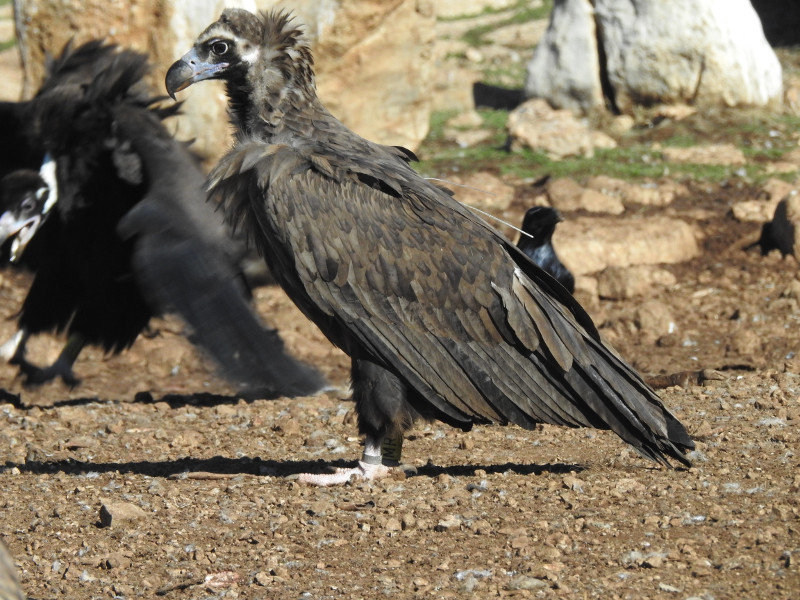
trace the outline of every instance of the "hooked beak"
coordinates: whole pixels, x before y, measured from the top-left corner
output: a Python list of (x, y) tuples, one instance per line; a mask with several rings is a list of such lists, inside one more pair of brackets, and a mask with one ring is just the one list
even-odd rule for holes
[(8, 211), (0, 215), (0, 245), (4, 244), (9, 238), (14, 237), (11, 245), (10, 262), (16, 262), (43, 222), (42, 216), (38, 214), (25, 219), (20, 219), (10, 211)]
[(176, 92), (180, 91), (199, 81), (214, 78), (230, 66), (228, 62), (218, 63), (210, 63), (199, 58), (196, 49), (193, 49), (185, 55), (171, 66), (167, 72), (165, 79), (166, 90), (174, 101)]

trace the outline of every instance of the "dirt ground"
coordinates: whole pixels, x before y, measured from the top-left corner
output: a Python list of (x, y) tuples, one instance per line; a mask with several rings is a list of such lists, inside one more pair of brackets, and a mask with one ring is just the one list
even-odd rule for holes
[[(650, 208), (698, 223), (705, 233), (703, 254), (692, 262), (668, 267), (679, 283), (657, 296), (675, 314), (678, 333), (655, 340), (630, 319), (640, 301), (603, 301), (591, 311), (621, 353), (649, 375), (713, 369), (712, 380), (686, 379), (661, 394), (698, 441), (692, 469), (671, 471), (646, 463), (608, 432), (543, 427), (531, 432), (512, 427), (478, 427), (468, 435), (437, 423), (418, 425), (406, 441), (403, 459), (417, 470), (384, 481), (321, 489), (298, 484), (295, 475), (330, 458), (344, 464), (359, 458), (361, 449), (347, 388), (348, 361), (301, 316), (278, 288), (257, 289), (258, 311), (278, 327), (295, 354), (319, 366), (342, 391), (315, 398), (245, 402), (195, 354), (174, 318), (154, 322), (154, 334), (118, 357), (105, 357), (96, 350), (85, 351), (75, 367), (84, 384), (71, 391), (56, 383), (38, 390), (23, 390), (11, 367), (0, 365), (0, 535), (15, 557), (23, 587), (31, 598), (306, 598), (447, 597), (680, 598), (795, 598), (800, 592), (800, 498), (799, 445), (800, 347), (797, 264), (793, 260), (742, 249), (758, 226), (736, 222), (729, 214), (729, 203), (757, 193), (746, 187), (695, 186), (668, 208)], [(24, 294), (28, 278), (5, 270), (0, 288), (0, 339), (14, 332), (12, 317)], [(31, 346), (31, 357), (53, 359), (61, 341), (41, 338)], [(528, 196), (520, 189), (514, 209), (520, 218)], [(112, 516), (111, 526), (102, 526), (101, 506)], [(118, 503), (135, 505), (131, 516)]]

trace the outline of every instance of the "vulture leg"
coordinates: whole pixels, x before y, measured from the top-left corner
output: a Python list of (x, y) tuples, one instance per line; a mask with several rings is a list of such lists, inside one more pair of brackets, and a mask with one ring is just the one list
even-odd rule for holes
[(385, 477), (391, 473), (391, 467), (399, 466), (403, 439), (403, 432), (409, 428), (413, 422), (415, 414), (407, 401), (408, 390), (401, 380), (391, 372), (375, 363), (368, 360), (353, 358), (352, 365), (353, 398), (356, 403), (360, 432), (365, 435), (365, 444), (362, 458), (354, 468), (337, 468), (332, 473), (318, 474), (301, 474), (300, 482), (323, 486), (342, 484), (348, 482), (353, 477), (366, 480), (372, 480)]
[(72, 370), (72, 366), (86, 343), (84, 339), (80, 334), (72, 334), (68, 340), (55, 362), (51, 365), (43, 368), (30, 363), (22, 356), (15, 357), (9, 362), (19, 365), (20, 371), (25, 377), (24, 384), (28, 386), (34, 386), (46, 383), (60, 377), (64, 383), (71, 387), (77, 386), (80, 382)]

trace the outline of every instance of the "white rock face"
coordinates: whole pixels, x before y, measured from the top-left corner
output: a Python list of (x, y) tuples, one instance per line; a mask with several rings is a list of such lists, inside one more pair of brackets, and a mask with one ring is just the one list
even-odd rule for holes
[(547, 34), (529, 63), (526, 90), (529, 96), (543, 97), (555, 106), (586, 111), (603, 103), (600, 85), (600, 71), (607, 73), (609, 99), (622, 113), (630, 113), (636, 104), (677, 103), (763, 106), (782, 102), (782, 72), (777, 58), (765, 39), (759, 18), (748, 0), (594, 0), (557, 0)]
[(528, 66), (524, 91), (526, 96), (544, 98), (553, 106), (578, 112), (603, 104), (600, 76), (597, 40), (593, 9), (589, 0), (556, 0), (547, 31), (537, 47)]
[(782, 95), (782, 72), (777, 57), (765, 39), (759, 18), (748, 0), (672, 0), (668, 2), (657, 0), (598, 0), (596, 6), (598, 22), (602, 28), (608, 75), (618, 108), (627, 113), (634, 104), (645, 102), (668, 102), (721, 103), (727, 105), (763, 105), (781, 100)]

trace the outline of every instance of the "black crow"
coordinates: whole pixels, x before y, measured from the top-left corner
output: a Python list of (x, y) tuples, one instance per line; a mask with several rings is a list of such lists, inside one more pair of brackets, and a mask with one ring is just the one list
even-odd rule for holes
[(558, 223), (562, 221), (560, 213), (552, 207), (535, 206), (527, 210), (522, 223), (522, 233), (518, 240), (517, 245), (527, 256), (564, 286), (567, 292), (574, 293), (575, 285), (575, 280), (572, 274), (560, 261), (552, 244), (552, 236)]
[[(177, 312), (192, 328), (192, 337), (220, 364), (224, 376), (259, 396), (315, 394), (326, 385), (320, 373), (288, 355), (277, 332), (263, 326), (251, 308), (246, 284), (236, 262), (243, 245), (233, 240), (219, 213), (205, 201), (204, 173), (186, 145), (173, 139), (161, 122), (177, 108), (159, 109), (141, 81), (149, 67), (143, 55), (94, 40), (77, 48), (69, 47), (49, 67), (49, 75), (36, 96), (19, 110), (25, 122), (12, 128), (29, 149), (26, 153), (42, 165), (36, 173), (16, 171), (5, 178), (8, 201), (30, 206), (30, 194), (47, 196), (39, 223), (44, 223), (22, 256), (22, 263), (33, 265), (34, 279), (19, 315), (19, 332), (8, 348), (29, 383), (41, 383), (60, 376), (68, 384), (78, 383), (71, 366), (86, 343), (98, 345), (108, 352), (118, 352), (130, 346), (156, 313)], [(29, 335), (52, 330), (66, 333), (69, 339), (58, 361), (42, 369), (24, 359), (24, 343)], [(18, 228), (12, 247), (28, 229)], [(51, 173), (53, 182), (38, 191)]]
[(385, 459), (397, 457), (402, 436), (416, 418), (435, 418), (466, 430), (476, 423), (514, 423), (529, 429), (541, 422), (611, 429), (647, 458), (667, 465), (670, 457), (689, 465), (685, 452), (694, 446), (684, 426), (665, 408), (654, 391), (602, 340), (591, 320), (570, 294), (507, 239), (440, 188), (421, 177), (407, 164), (412, 155), (403, 149), (375, 144), (353, 133), (327, 111), (316, 95), (311, 51), (303, 33), (283, 11), (255, 15), (240, 9), (228, 9), (198, 37), (192, 49), (169, 68), (165, 84), (170, 95), (204, 79), (220, 79), (226, 83), (231, 115), (239, 134), (234, 146), (209, 175), (211, 197), (221, 202), (229, 219), (247, 228), (284, 290), (329, 339), (352, 357), (353, 392), (361, 431), (365, 436), (364, 456), (356, 468), (325, 474), (302, 476), (302, 480), (323, 485), (346, 481), (353, 475), (372, 479), (386, 474)]

